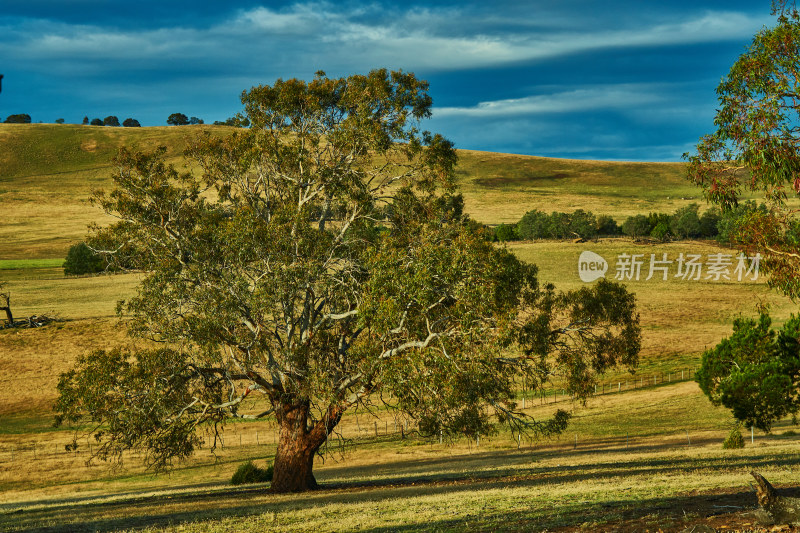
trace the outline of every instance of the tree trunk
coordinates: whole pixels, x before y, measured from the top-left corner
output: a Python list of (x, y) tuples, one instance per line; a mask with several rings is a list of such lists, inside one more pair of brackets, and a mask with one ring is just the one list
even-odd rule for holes
[(796, 498), (780, 496), (771, 484), (762, 476), (755, 472), (750, 472), (758, 484), (757, 491), (757, 496), (760, 507), (756, 514), (757, 519), (764, 525), (800, 525), (800, 499)]
[(344, 410), (337, 407), (328, 408), (328, 415), (310, 428), (308, 426), (309, 402), (302, 402), (297, 404), (284, 404), (276, 412), (280, 429), (278, 445), (275, 457), (271, 491), (276, 493), (299, 492), (316, 489), (318, 485), (313, 474), (313, 466), (314, 456), (327, 439), (328, 435), (339, 421)]
[(7, 318), (8, 326), (13, 327), (14, 325), (14, 321), (10, 305), (10, 297), (8, 293), (0, 293), (0, 299), (5, 299), (5, 306), (0, 306), (0, 310), (5, 311)]

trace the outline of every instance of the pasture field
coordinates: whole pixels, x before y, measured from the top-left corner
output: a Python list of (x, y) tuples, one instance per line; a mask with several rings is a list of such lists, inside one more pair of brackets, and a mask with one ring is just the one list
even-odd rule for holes
[[(746, 530), (755, 526), (747, 512), (756, 505), (747, 472), (756, 468), (777, 486), (797, 483), (800, 448), (791, 420), (782, 421), (771, 435), (745, 433), (747, 445), (743, 450), (722, 450), (721, 443), (733, 422), (727, 409), (713, 407), (690, 379), (702, 352), (730, 333), (733, 317), (755, 315), (757, 305), (768, 305), (778, 323), (797, 310), (797, 305), (769, 290), (764, 281), (713, 280), (683, 281), (671, 270), (666, 281), (659, 277), (626, 281), (637, 297), (643, 331), (642, 363), (634, 377), (621, 368), (605, 376), (598, 395), (586, 405), (575, 404), (553, 387), (544, 398), (519, 389), (528, 412), (545, 417), (557, 407), (574, 409), (572, 426), (558, 439), (537, 440), (504, 430), (479, 442), (462, 439), (444, 443), (419, 437), (412, 423), (382, 406), (345, 416), (338, 437), (314, 468), (324, 490), (302, 495), (268, 495), (263, 484), (239, 489), (227, 484), (235, 468), (248, 458), (264, 464), (274, 455), (275, 427), (271, 421), (232, 424), (226, 430), (224, 444), (213, 453), (204, 448), (167, 476), (147, 472), (134, 454), (114, 471), (104, 464), (86, 465), (88, 441), (74, 454), (63, 450), (76, 434), (70, 429), (52, 429), (51, 407), (59, 374), (87, 351), (129, 343), (121, 320), (113, 316), (117, 301), (134, 294), (139, 274), (65, 277), (60, 266), (69, 246), (83, 238), (88, 223), (109, 221), (85, 200), (94, 188), (108, 186), (112, 154), (122, 145), (153, 147), (163, 143), (177, 165), (188, 137), (204, 129), (223, 136), (232, 130), (222, 127), (140, 128), (0, 124), (0, 202), (5, 216), (0, 228), (0, 279), (10, 291), (15, 317), (46, 313), (65, 319), (40, 329), (0, 330), (0, 531), (74, 531), (119, 530), (223, 532), (228, 531), (528, 531), (676, 531), (700, 523)], [(681, 163), (599, 163), (461, 151), (458, 171), (469, 214), (485, 223), (513, 222), (530, 209), (570, 211), (579, 208), (619, 217), (653, 211), (670, 212), (699, 198), (699, 191), (684, 181)], [(680, 254), (735, 254), (711, 242), (637, 243), (627, 239), (604, 239), (594, 242), (519, 242), (506, 245), (520, 258), (538, 264), (541, 278), (564, 290), (579, 288), (578, 256), (588, 249), (609, 261), (608, 278), (615, 277), (615, 258), (623, 254), (676, 258)]]

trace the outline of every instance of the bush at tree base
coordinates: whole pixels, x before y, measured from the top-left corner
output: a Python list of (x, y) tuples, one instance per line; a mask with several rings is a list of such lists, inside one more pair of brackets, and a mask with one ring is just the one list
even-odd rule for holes
[(269, 482), (272, 481), (273, 471), (273, 465), (270, 464), (264, 469), (258, 467), (251, 461), (249, 461), (240, 465), (232, 477), (231, 482), (234, 485)]

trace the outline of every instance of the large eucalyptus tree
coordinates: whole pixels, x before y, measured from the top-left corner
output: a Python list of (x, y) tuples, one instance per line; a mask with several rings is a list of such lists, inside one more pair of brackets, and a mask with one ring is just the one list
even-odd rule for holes
[(420, 129), (420, 122), (432, 113), (427, 84), (410, 73), (377, 71), (333, 80), (320, 73), (310, 82), (293, 79), (253, 88), (241, 96), (250, 126), (225, 136), (206, 135), (186, 152), (195, 172), (182, 173), (165, 163), (163, 151), (136, 154), (124, 149), (117, 158), (113, 192), (97, 196), (101, 206), (120, 221), (91, 235), (90, 243), (122, 266), (146, 271), (137, 295), (120, 306), (132, 336), (163, 342), (163, 348), (99, 350), (83, 358), (60, 379), (57, 421), (95, 420), (101, 458), (115, 458), (128, 448), (146, 448), (151, 465), (163, 469), (200, 446), (204, 429), (216, 437), (220, 424), (231, 417), (276, 417), (280, 429), (272, 485), (274, 492), (314, 489), (313, 459), (349, 408), (380, 399), (416, 418), (421, 432), (473, 435), (490, 432), (496, 420), (543, 433), (563, 430), (569, 414), (559, 411), (547, 420), (532, 420), (518, 409), (513, 399), (521, 378), (537, 388), (558, 374), (580, 399), (589, 395), (598, 374), (613, 364), (636, 365), (641, 336), (632, 294), (608, 281), (565, 294), (537, 281), (537, 268), (487, 241), (481, 227), (464, 216), (454, 183), (455, 150), (449, 141)]

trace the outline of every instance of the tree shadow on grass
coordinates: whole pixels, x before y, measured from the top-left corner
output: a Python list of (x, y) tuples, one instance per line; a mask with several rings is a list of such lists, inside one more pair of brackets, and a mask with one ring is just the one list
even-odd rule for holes
[[(327, 506), (341, 509), (353, 504), (441, 496), (495, 489), (531, 489), (532, 497), (529, 508), (496, 511), (487, 507), (473, 514), (457, 509), (448, 510), (441, 519), (415, 522), (413, 517), (405, 523), (370, 531), (395, 531), (468, 530), (509, 531), (588, 527), (595, 531), (640, 530), (652, 527), (678, 531), (688, 523), (686, 516), (695, 521), (723, 515), (731, 515), (733, 509), (755, 508), (756, 502), (753, 491), (727, 488), (696, 494), (667, 494), (662, 497), (646, 499), (626, 495), (622, 480), (631, 474), (658, 479), (675, 475), (698, 476), (704, 470), (739, 471), (797, 465), (797, 454), (765, 450), (745, 456), (729, 455), (708, 458), (687, 456), (664, 458), (633, 457), (629, 461), (620, 453), (609, 459), (606, 451), (579, 450), (544, 453), (524, 450), (482, 452), (445, 458), (402, 460), (380, 464), (377, 478), (365, 481), (324, 483), (322, 490), (300, 496), (267, 494), (267, 484), (240, 488), (220, 486), (203, 488), (196, 486), (174, 487), (169, 491), (147, 495), (41, 502), (0, 514), (0, 530), (56, 532), (77, 531), (112, 531), (128, 528), (159, 527), (238, 517), (262, 517), (270, 513), (297, 512)], [(613, 481), (610, 485), (620, 487), (619, 493), (593, 502), (548, 500), (545, 492), (549, 486), (576, 484), (598, 480)], [(376, 466), (324, 468), (325, 478), (364, 478), (375, 474)], [(539, 464), (536, 459), (563, 457), (573, 463), (568, 466)]]

